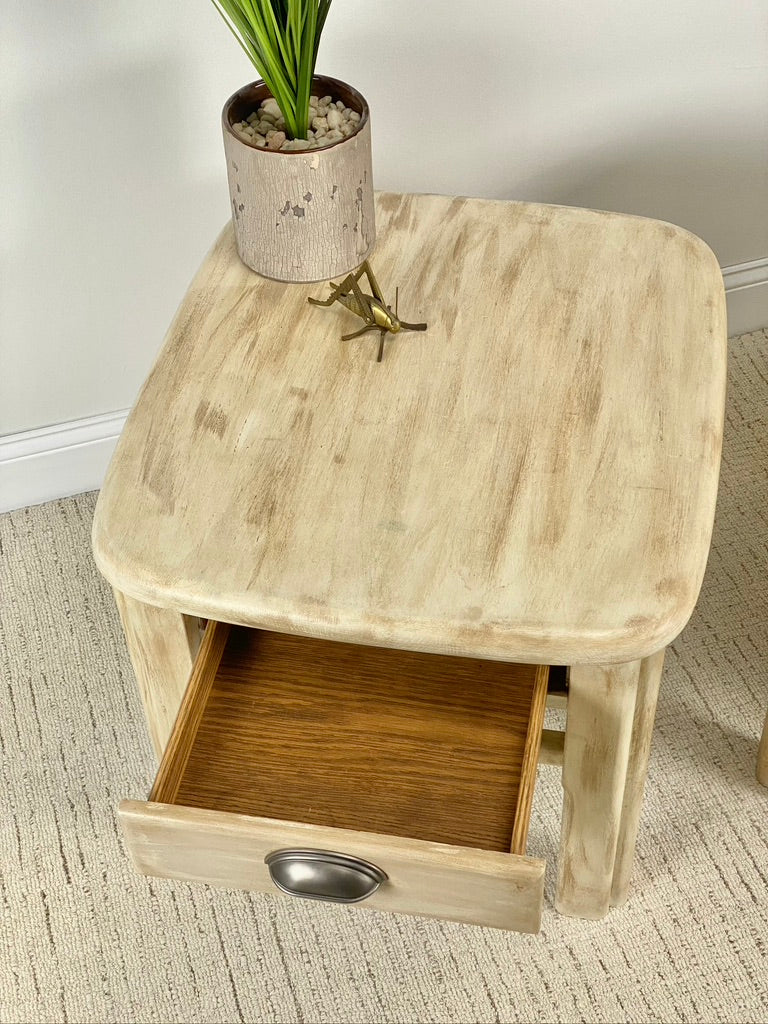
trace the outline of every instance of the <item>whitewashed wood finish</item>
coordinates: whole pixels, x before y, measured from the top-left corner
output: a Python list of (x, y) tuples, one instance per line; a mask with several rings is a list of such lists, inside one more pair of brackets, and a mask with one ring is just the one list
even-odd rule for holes
[(611, 895), (611, 904), (615, 906), (623, 905), (629, 894), (635, 857), (635, 848), (643, 802), (658, 696), (665, 654), (663, 650), (642, 660), (640, 666), (625, 787), (624, 792)]
[(231, 888), (278, 893), (263, 859), (268, 853), (281, 848), (311, 848), (331, 850), (363, 858), (381, 867), (390, 878), (375, 894), (358, 906), (528, 932), (539, 931), (545, 862), (528, 857), (424, 842), (410, 839), (163, 804), (123, 801), (118, 809), (126, 843), (139, 872)]
[(151, 738), (158, 758), (162, 756), (184, 694), (200, 644), (201, 636), (197, 617), (186, 616), (173, 610), (155, 607), (135, 600), (115, 589), (114, 595), (122, 623), (131, 660), (143, 703)]
[(539, 764), (562, 767), (564, 759), (564, 747), (565, 733), (557, 730), (543, 729), (541, 739), (541, 744), (539, 752)]
[(552, 692), (547, 695), (547, 708), (555, 710), (567, 710), (567, 693)]
[(707, 558), (717, 485), (724, 401), (725, 311), (720, 270), (708, 246), (684, 230), (653, 220), (532, 204), (385, 194), (378, 196), (375, 268), (389, 298), (399, 284), (401, 316), (430, 323), (424, 334), (403, 334), (388, 341), (383, 363), (375, 363), (377, 339), (339, 340), (356, 322), (346, 310), (314, 308), (305, 301), (325, 288), (281, 285), (254, 275), (238, 260), (231, 228), (226, 228), (189, 289), (160, 356), (127, 423), (100, 496), (94, 529), (95, 559), (116, 587), (143, 601), (230, 622), (349, 641), (503, 660), (566, 664), (631, 660), (654, 653), (679, 633), (694, 606)]
[(768, 786), (768, 715), (767, 713), (764, 725), (761, 740), (759, 745), (757, 763), (757, 779), (763, 786)]
[(224, 116), (223, 133), (234, 227), (239, 255), (245, 264), (263, 276), (285, 282), (317, 281), (348, 273), (360, 266), (372, 250), (376, 238), (371, 153), (371, 125), (368, 117), (354, 136), (323, 149), (297, 152), (272, 152), (246, 144), (230, 129)]
[(562, 776), (564, 795), (559, 857), (556, 907), (562, 914), (597, 920), (607, 913), (609, 908), (632, 734), (634, 707), (641, 662), (636, 661), (625, 665), (601, 666), (595, 665), (573, 666), (570, 673), (569, 702)]

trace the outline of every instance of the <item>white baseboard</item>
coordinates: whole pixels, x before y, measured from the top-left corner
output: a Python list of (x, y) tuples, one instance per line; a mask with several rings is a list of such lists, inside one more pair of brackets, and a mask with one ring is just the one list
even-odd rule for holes
[[(127, 409), (0, 437), (0, 513), (100, 488), (110, 459), (126, 418)], [(728, 304), (728, 327), (730, 336), (750, 332), (768, 325), (768, 258), (722, 269)]]
[(0, 437), (0, 513), (100, 488), (111, 456), (126, 419), (126, 409)]
[(768, 326), (768, 258), (745, 263), (723, 268), (722, 272), (726, 290), (728, 313), (728, 327), (729, 337), (753, 331)]

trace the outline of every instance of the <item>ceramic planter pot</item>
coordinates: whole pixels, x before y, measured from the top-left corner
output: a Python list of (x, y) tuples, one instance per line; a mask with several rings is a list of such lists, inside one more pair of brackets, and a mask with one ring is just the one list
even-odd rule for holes
[(248, 144), (235, 133), (233, 125), (247, 118), (271, 92), (261, 80), (245, 87), (232, 96), (223, 107), (222, 122), (234, 227), (239, 255), (245, 264), (265, 277), (288, 282), (312, 282), (339, 277), (357, 268), (368, 257), (375, 243), (375, 231), (369, 106), (361, 94), (340, 81), (316, 75), (311, 86), (313, 95), (330, 95), (361, 115), (358, 132), (325, 148), (302, 151), (271, 151)]

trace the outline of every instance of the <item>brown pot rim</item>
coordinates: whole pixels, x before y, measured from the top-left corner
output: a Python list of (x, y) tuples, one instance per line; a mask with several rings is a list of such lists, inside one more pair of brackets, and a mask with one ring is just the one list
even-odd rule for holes
[[(283, 157), (294, 157), (325, 152), (351, 141), (369, 121), (370, 111), (368, 103), (360, 92), (345, 82), (323, 75), (316, 75), (312, 77), (313, 94), (331, 95), (344, 101), (345, 105), (357, 111), (361, 116), (359, 124), (352, 134), (327, 146), (308, 150), (289, 151), (269, 150), (265, 147), (259, 147), (245, 141), (234, 131), (233, 122), (245, 119), (232, 114), (236, 107), (250, 105), (252, 113), (265, 98), (273, 96), (264, 80), (258, 80), (240, 88), (225, 103), (222, 112), (222, 127), (239, 143), (262, 153)], [(314, 89), (315, 85), (323, 89), (322, 93)]]

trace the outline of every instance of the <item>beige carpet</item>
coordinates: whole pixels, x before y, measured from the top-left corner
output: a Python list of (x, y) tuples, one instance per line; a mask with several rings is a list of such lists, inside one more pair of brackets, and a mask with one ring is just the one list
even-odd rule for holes
[(732, 342), (731, 380), (721, 496), (713, 552), (697, 613), (669, 655), (658, 718), (634, 892), (628, 905), (597, 924), (561, 918), (551, 908), (560, 801), (556, 769), (541, 768), (529, 849), (549, 861), (547, 904), (541, 935), (532, 937), (260, 895), (224, 892), (137, 877), (126, 860), (114, 817), (119, 798), (146, 796), (153, 773), (153, 760), (110, 592), (93, 568), (88, 545), (94, 494), (0, 516), (3, 582), (1, 614), (3, 674), (0, 689), (1, 828), (0, 1019), (5, 1022), (422, 1021), (762, 1021), (768, 1017), (768, 795), (753, 779), (757, 738), (768, 701), (768, 331)]

